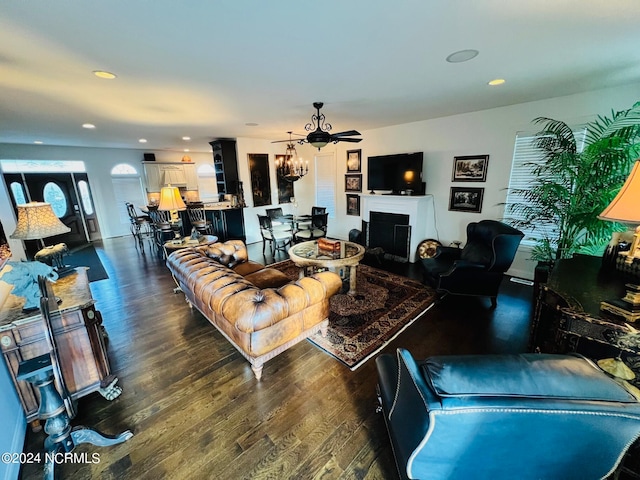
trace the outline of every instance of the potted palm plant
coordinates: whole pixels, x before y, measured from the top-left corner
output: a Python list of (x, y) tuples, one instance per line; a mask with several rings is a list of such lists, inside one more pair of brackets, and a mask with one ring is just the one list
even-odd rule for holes
[(529, 188), (513, 190), (510, 194), (515, 195), (518, 201), (507, 205), (505, 220), (517, 228), (524, 228), (534, 233), (535, 246), (532, 251), (531, 259), (551, 264), (559, 259), (572, 257), (574, 253), (600, 254), (609, 240), (613, 231), (626, 229), (621, 225), (596, 218), (612, 200), (621, 187), (630, 171), (633, 162), (640, 154), (640, 101), (628, 110), (612, 112), (611, 116), (600, 116), (586, 125), (584, 148), (580, 149), (579, 141), (571, 127), (564, 122), (545, 117), (535, 118), (534, 123), (542, 125), (542, 130), (536, 134), (533, 143), (540, 151), (542, 161), (531, 163), (531, 173), (535, 179)]

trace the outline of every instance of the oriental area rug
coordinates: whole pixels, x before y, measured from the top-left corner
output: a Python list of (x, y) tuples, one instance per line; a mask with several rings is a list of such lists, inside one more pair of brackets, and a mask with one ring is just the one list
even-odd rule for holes
[[(326, 337), (317, 334), (309, 338), (312, 343), (339, 360), (352, 370), (358, 368), (382, 349), (431, 307), (437, 298), (433, 290), (414, 280), (365, 265), (358, 265), (357, 270), (356, 295), (336, 294), (330, 300), (330, 310), (328, 333)], [(290, 259), (269, 266), (283, 272), (292, 279), (298, 279), (299, 270)]]

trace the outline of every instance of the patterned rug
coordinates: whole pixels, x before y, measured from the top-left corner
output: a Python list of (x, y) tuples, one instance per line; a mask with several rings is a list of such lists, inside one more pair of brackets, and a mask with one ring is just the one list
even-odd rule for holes
[[(436, 298), (435, 292), (417, 281), (364, 265), (358, 265), (357, 270), (357, 282), (356, 295), (338, 294), (330, 299), (330, 314), (327, 338), (317, 334), (309, 338), (310, 341), (348, 366), (351, 370), (355, 370), (376, 354), (432, 306)], [(298, 279), (299, 270), (290, 259), (269, 266), (283, 272), (292, 279)]]

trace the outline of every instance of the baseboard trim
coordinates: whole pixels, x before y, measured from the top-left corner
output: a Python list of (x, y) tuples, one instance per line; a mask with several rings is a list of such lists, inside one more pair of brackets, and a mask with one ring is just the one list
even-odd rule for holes
[[(20, 409), (20, 415), (15, 415), (16, 421), (14, 425), (12, 438), (9, 453), (19, 453), (23, 452), (27, 426), (22, 413), (22, 409)], [(16, 480), (19, 478), (20, 470), (20, 463), (3, 463), (0, 467), (0, 480)]]

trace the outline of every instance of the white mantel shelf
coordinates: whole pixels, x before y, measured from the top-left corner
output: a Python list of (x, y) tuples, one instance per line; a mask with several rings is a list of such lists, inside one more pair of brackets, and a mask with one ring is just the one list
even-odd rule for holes
[(409, 223), (411, 227), (410, 253), (409, 262), (416, 262), (416, 252), (418, 244), (423, 240), (429, 238), (434, 238), (435, 225), (430, 224), (433, 217), (433, 195), (416, 196), (396, 195), (374, 194), (367, 194), (363, 193), (361, 195), (362, 205), (362, 219), (366, 221), (370, 221), (370, 211), (379, 212), (409, 215)]

